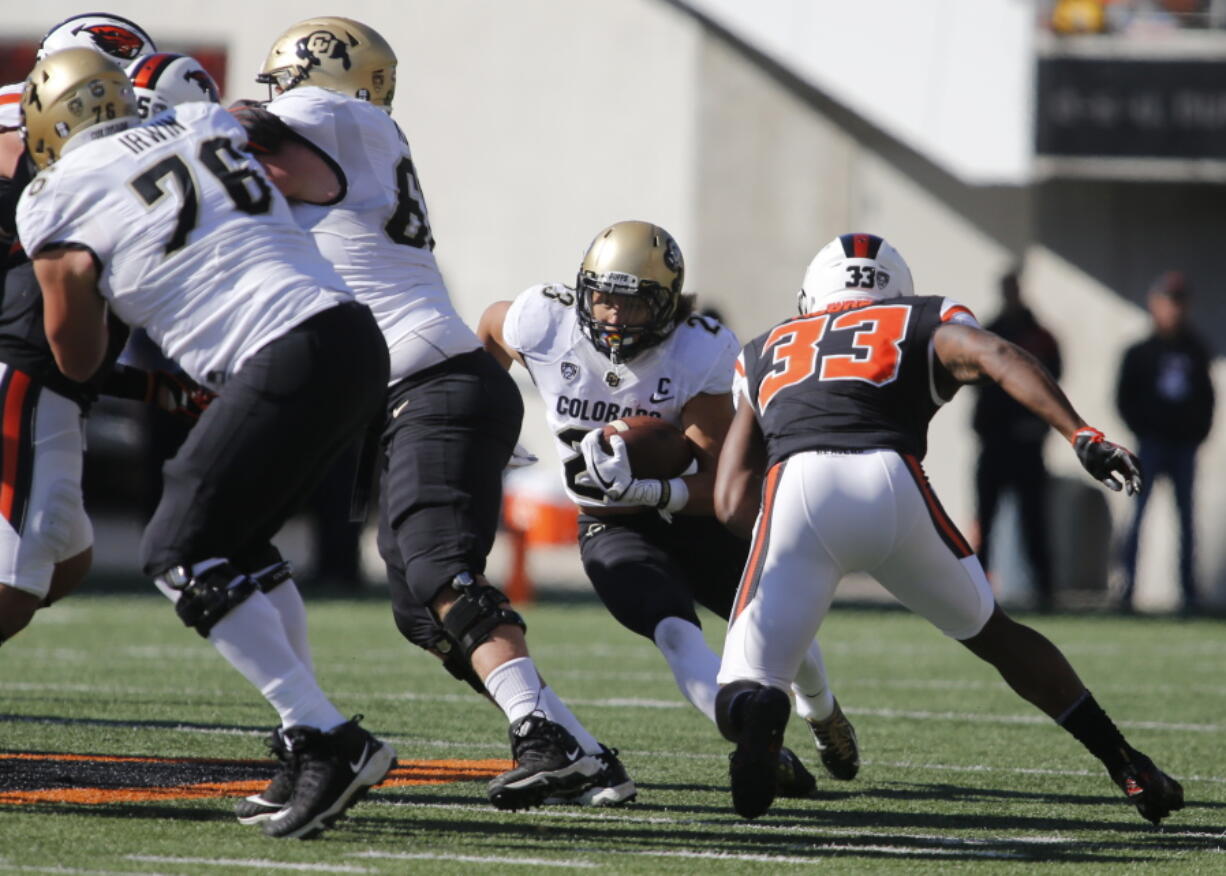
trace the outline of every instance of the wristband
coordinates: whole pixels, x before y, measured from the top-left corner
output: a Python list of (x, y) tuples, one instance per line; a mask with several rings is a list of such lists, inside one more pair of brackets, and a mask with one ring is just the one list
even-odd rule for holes
[(1075, 445), (1079, 437), (1083, 436), (1087, 436), (1089, 443), (1097, 443), (1104, 440), (1104, 433), (1097, 429), (1089, 426), (1085, 426), (1076, 430), (1070, 438), (1070, 443)]
[(676, 513), (682, 510), (688, 502), (689, 496), (688, 488), (683, 478), (679, 477), (660, 481), (662, 489), (660, 498), (656, 505), (658, 509), (671, 513)]

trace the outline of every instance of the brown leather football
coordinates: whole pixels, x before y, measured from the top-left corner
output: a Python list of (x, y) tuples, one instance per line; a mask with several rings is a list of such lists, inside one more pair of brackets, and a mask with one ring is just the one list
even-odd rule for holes
[(656, 478), (665, 479), (680, 476), (690, 464), (693, 458), (693, 448), (681, 429), (660, 418), (646, 415), (621, 418), (610, 422), (602, 430), (602, 445), (606, 450), (610, 450), (608, 439), (611, 435), (617, 434), (625, 441), (633, 475), (637, 478)]

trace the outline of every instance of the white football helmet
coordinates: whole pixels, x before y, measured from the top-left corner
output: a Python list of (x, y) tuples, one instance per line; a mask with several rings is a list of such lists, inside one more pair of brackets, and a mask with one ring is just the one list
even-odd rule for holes
[(156, 53), (140, 58), (128, 67), (127, 74), (131, 80), (136, 97), (138, 114), (143, 121), (171, 107), (184, 103), (196, 101), (220, 102), (220, 96), (215, 81), (196, 59), (189, 56), (175, 53)]
[(73, 16), (51, 28), (43, 38), (35, 58), (40, 60), (49, 54), (66, 48), (81, 47), (92, 49), (115, 59), (122, 65), (157, 50), (152, 40), (140, 26), (123, 17), (107, 13), (86, 13)]
[(914, 287), (910, 270), (900, 253), (882, 238), (872, 234), (848, 233), (837, 237), (821, 249), (807, 268), (798, 297), (798, 310), (801, 315), (812, 313), (837, 299), (866, 298), (875, 300), (914, 295)]

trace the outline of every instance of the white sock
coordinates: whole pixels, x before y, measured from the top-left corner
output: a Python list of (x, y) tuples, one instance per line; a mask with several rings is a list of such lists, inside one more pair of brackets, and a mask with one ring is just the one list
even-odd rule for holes
[(580, 722), (551, 687), (547, 685), (542, 688), (541, 695), (541, 709), (548, 719), (562, 726), (569, 731), (587, 755), (599, 755), (602, 751), (600, 744)]
[[(283, 629), (279, 614), (265, 594), (258, 590), (235, 607), (211, 629), (208, 638), (220, 654), (256, 688), (276, 710), (285, 728), (301, 724), (328, 730), (346, 722), (344, 716), (333, 706), (320, 689), (311, 669), (298, 658)], [(158, 588), (175, 603), (181, 597), (179, 593), (157, 581)]]
[(486, 676), (484, 684), (488, 692), (507, 717), (508, 722), (512, 723), (540, 708), (542, 699), (542, 683), (531, 657), (522, 657), (510, 660), (497, 667)]
[(281, 619), (281, 624), (296, 655), (309, 671), (314, 672), (311, 649), (309, 644), (306, 608), (295, 582), (291, 579), (283, 582), (265, 595), (277, 611)]
[(653, 639), (667, 661), (679, 688), (687, 700), (713, 722), (715, 721), (714, 703), (718, 688), (716, 681), (720, 660), (707, 644), (699, 627), (678, 617), (668, 617), (661, 621), (655, 629)]
[(797, 671), (792, 687), (796, 702), (796, 712), (802, 718), (814, 721), (820, 721), (830, 717), (834, 710), (834, 698), (829, 686), (822, 655), (818, 644), (815, 639), (807, 650)]

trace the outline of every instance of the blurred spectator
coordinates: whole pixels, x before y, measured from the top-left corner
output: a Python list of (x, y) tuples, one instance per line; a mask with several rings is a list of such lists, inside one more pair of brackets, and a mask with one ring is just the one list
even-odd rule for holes
[(1171, 480), (1177, 506), (1180, 530), (1179, 572), (1185, 613), (1196, 612), (1198, 604), (1194, 570), (1194, 528), (1193, 499), (1196, 451), (1211, 429), (1215, 397), (1209, 370), (1210, 358), (1206, 345), (1187, 322), (1189, 288), (1182, 273), (1171, 271), (1160, 276), (1149, 289), (1147, 302), (1154, 330), (1150, 336), (1126, 350), (1119, 374), (1116, 399), (1121, 416), (1136, 436), (1145, 486), (1137, 499), (1134, 518), (1123, 547), (1124, 587), (1121, 598), (1121, 611), (1132, 611), (1140, 525), (1154, 482), (1163, 475)]
[[(1051, 560), (1046, 506), (1049, 477), (1043, 458), (1043, 445), (1049, 428), (1045, 422), (1024, 408), (995, 383), (979, 388), (972, 424), (982, 443), (976, 473), (980, 560), (989, 571), (995, 561), (990, 548), (993, 525), (1002, 493), (1011, 492), (1016, 501), (1021, 524), (1023, 544), (1040, 611), (1050, 610), (1053, 604)], [(1058, 343), (1022, 302), (1018, 271), (1010, 271), (999, 279), (1003, 310), (985, 327), (1035, 356), (1058, 380), (1062, 366)]]
[(1103, 33), (1107, 28), (1107, 21), (1104, 0), (1057, 0), (1052, 9), (1049, 21), (1051, 29), (1056, 33), (1066, 35)]

